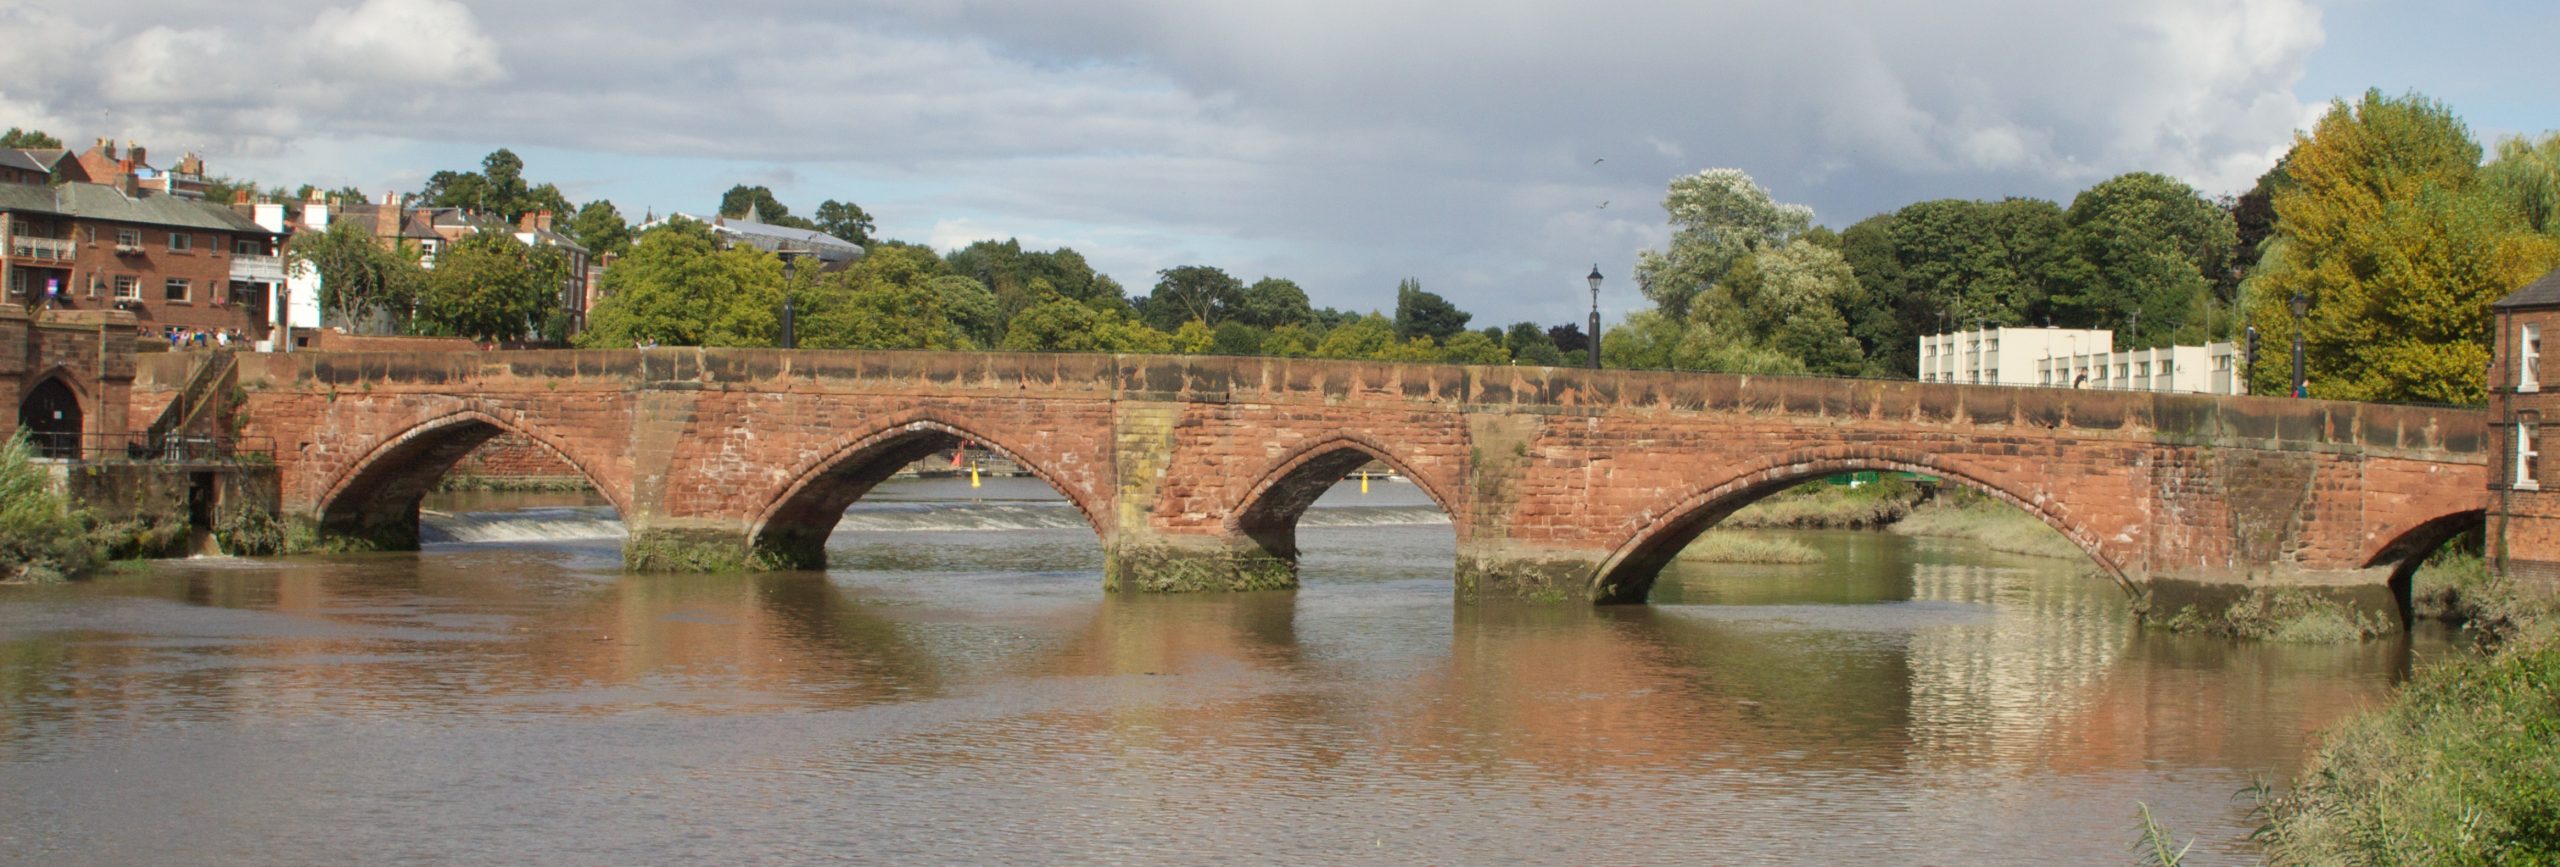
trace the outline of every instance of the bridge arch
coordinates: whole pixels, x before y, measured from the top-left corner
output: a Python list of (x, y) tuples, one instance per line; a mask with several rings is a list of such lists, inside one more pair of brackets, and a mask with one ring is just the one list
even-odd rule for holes
[(2129, 590), (2133, 586), (2121, 567), (2098, 546), (2093, 536), (2047, 505), (2025, 499), (1958, 462), (1913, 451), (1867, 447), (1807, 450), (1764, 461), (1684, 499), (1619, 544), (1596, 572), (1589, 593), (1600, 603), (1641, 603), (1648, 597), (1655, 578), (1678, 552), (1730, 514), (1769, 495), (1814, 479), (1845, 473), (1877, 470), (1917, 473), (1953, 481), (2026, 511), (2057, 531), (2083, 551), (2103, 573)]
[(1063, 495), (1101, 539), (1107, 537), (1103, 518), (1084, 490), (1059, 478), (1047, 463), (1027, 458), (1022, 451), (984, 433), (984, 427), (959, 421), (940, 412), (928, 410), (905, 413), (835, 447), (792, 471), (791, 480), (754, 521), (750, 536), (753, 547), (769, 561), (795, 568), (816, 569), (826, 566), (824, 544), (851, 505), (905, 466), (938, 452), (972, 442), (1022, 467)]
[(1299, 555), (1296, 532), (1300, 518), (1319, 497), (1352, 471), (1374, 459), (1383, 462), (1426, 494), (1451, 520), (1463, 539), (1466, 515), (1433, 476), (1417, 472), (1403, 458), (1371, 438), (1347, 431), (1332, 431), (1320, 435), (1288, 451), (1264, 470), (1230, 514), (1225, 529), (1257, 546), (1261, 553), (1286, 564), (1294, 576)]
[(2416, 522), (2383, 539), (2362, 561), (2363, 568), (2390, 568), (2387, 583), (2405, 623), (2415, 612), (2415, 575), (2425, 561), (2441, 547), (2467, 532), (2486, 527), (2487, 510), (2483, 508), (2452, 512)]
[(427, 418), (381, 440), (330, 479), (317, 503), (321, 531), (390, 551), (417, 548), (419, 508), (424, 495), (462, 459), (490, 439), (509, 432), (525, 437), (572, 467), (609, 500), (619, 514), (629, 515), (628, 493), (602, 482), (592, 467), (543, 432), (478, 409), (462, 409)]

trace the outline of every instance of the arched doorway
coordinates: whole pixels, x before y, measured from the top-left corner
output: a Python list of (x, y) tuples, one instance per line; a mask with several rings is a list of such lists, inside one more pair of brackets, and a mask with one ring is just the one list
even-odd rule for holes
[(74, 459), (80, 456), (84, 421), (77, 394), (58, 377), (49, 377), (27, 393), (19, 412), (19, 425), (28, 437), (35, 454), (45, 458)]

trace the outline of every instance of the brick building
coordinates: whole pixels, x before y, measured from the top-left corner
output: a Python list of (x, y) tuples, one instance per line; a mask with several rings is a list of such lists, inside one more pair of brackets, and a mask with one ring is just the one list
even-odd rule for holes
[(2554, 270), (2492, 305), (2496, 336), (2489, 376), (2489, 434), (2492, 457), (2487, 545), (2493, 568), (2508, 576), (2549, 589), (2560, 589), (2560, 489), (2546, 489), (2542, 480), (2550, 475), (2543, 455), (2545, 423), (2560, 424), (2560, 380), (2548, 383), (2542, 359), (2546, 336), (2560, 337), (2560, 270)]
[(159, 333), (171, 328), (237, 332), (254, 340), (264, 334), (267, 285), (282, 281), (279, 235), (231, 208), (185, 196), (140, 188), (137, 178), (127, 174), (117, 184), (67, 183), (50, 186), (0, 184), (0, 296), (8, 303), (55, 309), (119, 309), (131, 313), (144, 333)]

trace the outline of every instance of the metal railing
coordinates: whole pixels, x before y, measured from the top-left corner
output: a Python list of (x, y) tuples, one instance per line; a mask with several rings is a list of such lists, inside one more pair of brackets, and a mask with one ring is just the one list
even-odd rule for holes
[(111, 433), (101, 432), (25, 432), (36, 458), (84, 463), (137, 464), (226, 465), (273, 463), (276, 447), (269, 437), (251, 437), (166, 435), (156, 437), (148, 432)]
[(9, 254), (14, 257), (53, 261), (70, 261), (76, 258), (76, 248), (72, 240), (18, 235), (11, 235), (9, 239)]

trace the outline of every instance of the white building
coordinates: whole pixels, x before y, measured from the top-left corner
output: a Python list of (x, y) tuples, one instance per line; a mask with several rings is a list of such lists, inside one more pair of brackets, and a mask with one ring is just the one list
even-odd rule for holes
[(1928, 382), (2223, 394), (2246, 394), (2241, 355), (2234, 343), (2215, 343), (2202, 346), (2177, 346), (2115, 352), (2111, 330), (2002, 327), (1920, 337), (1919, 342), (1919, 380)]

